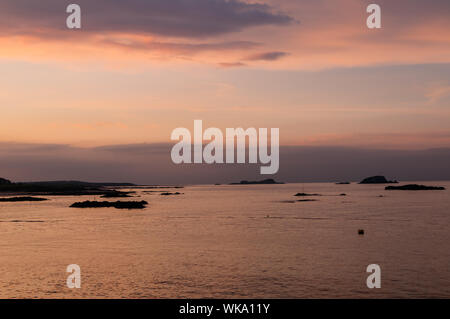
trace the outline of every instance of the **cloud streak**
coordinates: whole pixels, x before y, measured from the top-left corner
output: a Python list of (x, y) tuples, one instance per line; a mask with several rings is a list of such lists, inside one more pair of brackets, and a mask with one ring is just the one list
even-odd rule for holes
[[(273, 8), (265, 4), (249, 3), (238, 0), (151, 0), (147, 1), (137, 0), (98, 0), (94, 1), (86, 0), (78, 0), (77, 4), (81, 5), (83, 15), (83, 32), (113, 32), (143, 34), (187, 38), (199, 38), (215, 36), (233, 32), (238, 32), (250, 27), (273, 25), (286, 25), (294, 21), (291, 17), (283, 13), (275, 12)], [(49, 31), (65, 29), (65, 8), (67, 4), (58, 0), (43, 0), (39, 1), (17, 0), (5, 0), (0, 3), (0, 20), (9, 22), (1, 24), (1, 29), (6, 29), (10, 32), (27, 33), (37, 29), (44, 29)]]
[(245, 60), (250, 61), (274, 61), (284, 57), (288, 55), (288, 53), (284, 52), (274, 51), (276, 52), (267, 52), (259, 53), (248, 56)]
[(207, 43), (184, 43), (152, 41), (148, 41), (145, 39), (135, 40), (125, 39), (123, 42), (121, 39), (113, 38), (106, 38), (98, 42), (106, 45), (126, 49), (133, 49), (145, 51), (162, 52), (176, 52), (182, 54), (194, 54), (202, 52), (225, 51), (248, 50), (260, 46), (260, 43), (248, 41), (213, 42)]

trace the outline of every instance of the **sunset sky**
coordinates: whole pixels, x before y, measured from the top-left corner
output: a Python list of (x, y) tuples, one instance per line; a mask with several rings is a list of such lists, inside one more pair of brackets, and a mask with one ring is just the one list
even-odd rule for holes
[[(0, 120), (0, 143), (66, 144), (79, 147), (121, 144), (169, 142), (172, 130), (178, 127), (192, 128), (194, 119), (202, 119), (205, 127), (279, 127), (282, 145), (347, 146), (401, 149), (450, 147), (450, 0), (371, 0), (295, 0), (235, 1), (217, 0), (95, 0), (75, 0), (71, 2), (56, 0), (0, 0), (0, 104), (2, 108)], [(82, 8), (82, 30), (66, 29), (66, 5), (77, 2)], [(382, 29), (371, 30), (366, 27), (366, 7), (374, 1), (382, 7)]]

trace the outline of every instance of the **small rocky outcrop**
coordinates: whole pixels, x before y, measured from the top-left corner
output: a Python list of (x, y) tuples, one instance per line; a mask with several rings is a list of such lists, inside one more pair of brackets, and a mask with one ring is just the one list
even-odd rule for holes
[(178, 192), (173, 193), (169, 192), (164, 192), (159, 195), (165, 196), (180, 195), (182, 195), (182, 193)]

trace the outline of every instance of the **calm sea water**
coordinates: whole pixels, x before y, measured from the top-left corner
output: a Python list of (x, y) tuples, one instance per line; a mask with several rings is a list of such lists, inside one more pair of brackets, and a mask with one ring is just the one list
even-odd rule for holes
[[(95, 197), (49, 197), (51, 201), (38, 203), (0, 203), (0, 298), (7, 298), (242, 298), (311, 298), (450, 297), (450, 182), (420, 182), (424, 184), (447, 186), (447, 191), (385, 191), (383, 185), (290, 184), (282, 185), (224, 186), (195, 186), (183, 188), (181, 196), (137, 193), (150, 204), (145, 210), (77, 209), (67, 207), (74, 202)], [(82, 289), (67, 289), (66, 284), (66, 266), (77, 263), (81, 268)], [(380, 264), (382, 289), (368, 289), (366, 285), (366, 267), (370, 264)], [(290, 202), (296, 192), (320, 193), (327, 196), (317, 197), (315, 202)], [(357, 234), (359, 228), (366, 230), (364, 237)], [(335, 196), (346, 192), (346, 197)]]

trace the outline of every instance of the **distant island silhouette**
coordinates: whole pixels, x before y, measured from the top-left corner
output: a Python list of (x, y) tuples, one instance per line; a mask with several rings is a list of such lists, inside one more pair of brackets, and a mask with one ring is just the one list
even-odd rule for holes
[(445, 187), (431, 186), (422, 185), (414, 184), (407, 184), (409, 185), (395, 186), (389, 186), (385, 187), (385, 190), (410, 190), (414, 191), (421, 190), (445, 190)]
[(384, 184), (393, 183), (397, 183), (399, 182), (395, 180), (393, 181), (389, 181), (383, 176), (370, 176), (372, 177), (368, 177), (361, 181), (359, 184)]
[(264, 179), (266, 180), (256, 181), (251, 181), (243, 180), (238, 183), (230, 183), (230, 185), (244, 185), (261, 184), (285, 184), (282, 182), (277, 182), (273, 179)]

